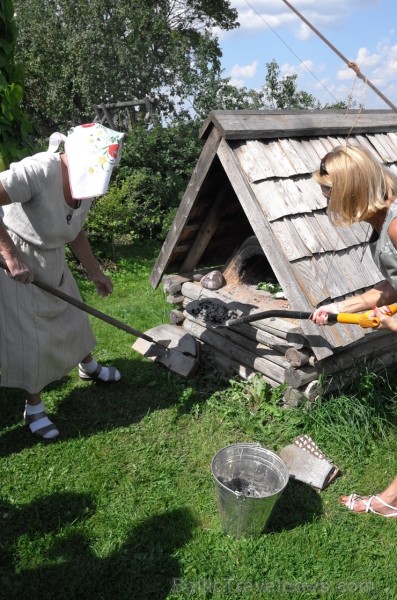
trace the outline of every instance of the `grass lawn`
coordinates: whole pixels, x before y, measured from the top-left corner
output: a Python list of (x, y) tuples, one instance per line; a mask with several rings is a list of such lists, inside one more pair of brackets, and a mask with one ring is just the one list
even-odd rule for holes
[[(123, 379), (113, 388), (80, 381), (76, 369), (61, 381), (45, 390), (44, 401), (61, 431), (61, 441), (50, 445), (36, 442), (22, 424), (23, 396), (19, 390), (0, 389), (0, 599), (136, 599), (171, 600), (192, 599), (246, 600), (268, 598), (397, 599), (396, 568), (397, 520), (368, 515), (354, 515), (337, 504), (339, 494), (381, 491), (397, 472), (397, 438), (395, 427), (397, 412), (396, 380), (392, 372), (376, 377), (366, 372), (349, 392), (321, 400), (309, 411), (303, 408), (288, 410), (280, 408), (280, 392), (261, 386), (259, 382), (224, 381), (208, 364), (188, 382), (130, 350), (135, 338), (96, 319), (91, 319), (98, 341), (96, 359), (119, 367)], [(231, 443), (257, 441), (276, 452), (302, 432), (312, 436), (323, 451), (342, 469), (342, 476), (321, 493), (291, 480), (270, 517), (265, 534), (256, 539), (231, 539), (221, 531), (210, 462), (216, 451)], [(157, 252), (134, 249), (134, 259), (121, 261), (123, 266), (112, 274), (115, 294), (104, 300), (96, 296), (88, 282), (80, 281), (85, 301), (142, 331), (168, 321), (169, 306), (161, 289), (154, 292), (147, 281)]]

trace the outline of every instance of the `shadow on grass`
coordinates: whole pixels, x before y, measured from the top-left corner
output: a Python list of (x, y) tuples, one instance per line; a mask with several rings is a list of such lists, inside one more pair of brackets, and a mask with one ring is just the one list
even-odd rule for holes
[(322, 514), (322, 500), (319, 493), (308, 485), (291, 479), (274, 508), (270, 519), (266, 528), (266, 533), (278, 533), (287, 529), (293, 529), (307, 522), (311, 522)]
[[(56, 494), (22, 507), (17, 507), (0, 502), (0, 513), (5, 526), (2, 532), (2, 543), (0, 547), (0, 582), (4, 599), (32, 600), (36, 598), (54, 600), (92, 598), (97, 600), (118, 599), (160, 600), (167, 597), (173, 585), (173, 579), (180, 577), (180, 567), (173, 554), (191, 539), (196, 524), (190, 510), (181, 508), (150, 517), (132, 529), (125, 543), (115, 552), (103, 558), (96, 556), (92, 550), (91, 543), (80, 531), (69, 533), (64, 529), (69, 525), (78, 526), (94, 513), (94, 508), (89, 497), (77, 494)], [(54, 545), (44, 544), (41, 556), (35, 556), (35, 560), (41, 561), (47, 565), (27, 569), (22, 567), (16, 574), (14, 561), (18, 554), (18, 541), (21, 536), (37, 540), (49, 533), (53, 533)]]
[[(219, 389), (228, 383), (201, 368), (194, 378), (187, 380), (159, 365), (153, 364), (145, 360), (136, 360), (132, 356), (132, 360), (122, 359), (109, 360), (108, 363), (118, 368), (122, 374), (122, 379), (115, 384), (98, 384), (94, 382), (75, 382), (76, 375), (72, 374), (46, 387), (43, 393), (43, 400), (48, 408), (48, 397), (55, 396), (56, 410), (48, 412), (60, 431), (60, 441), (93, 434), (102, 431), (108, 431), (121, 427), (126, 427), (138, 422), (151, 412), (177, 406), (177, 415), (189, 412), (193, 405), (204, 403), (215, 388)], [(41, 442), (31, 434), (22, 421), (25, 394), (20, 390), (1, 388), (0, 393), (0, 457), (20, 452)]]

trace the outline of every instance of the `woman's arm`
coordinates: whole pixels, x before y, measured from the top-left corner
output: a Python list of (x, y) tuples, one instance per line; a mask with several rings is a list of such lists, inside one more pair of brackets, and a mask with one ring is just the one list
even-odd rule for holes
[(108, 296), (113, 290), (112, 282), (102, 271), (98, 262), (94, 255), (87, 237), (84, 230), (82, 229), (74, 241), (69, 244), (74, 254), (86, 271), (88, 276), (94, 283), (100, 296)]
[[(29, 267), (26, 263), (23, 256), (16, 247), (9, 234), (0, 218), (0, 253), (3, 257), (7, 265), (11, 277), (23, 283), (29, 283), (32, 281), (33, 277)], [(0, 180), (0, 205), (3, 206), (10, 204), (10, 199)]]

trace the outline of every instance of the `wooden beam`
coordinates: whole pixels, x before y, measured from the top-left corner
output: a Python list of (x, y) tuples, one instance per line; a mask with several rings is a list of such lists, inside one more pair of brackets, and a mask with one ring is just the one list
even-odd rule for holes
[(349, 135), (354, 127), (354, 134), (383, 133), (397, 131), (397, 114), (392, 110), (365, 110), (361, 111), (329, 110), (314, 110), (276, 111), (272, 110), (252, 111), (247, 110), (231, 111), (214, 111), (210, 113), (200, 132), (201, 138), (206, 138), (213, 128), (217, 129), (222, 137), (226, 139), (242, 140), (316, 136), (325, 135)]
[(217, 151), (220, 140), (220, 135), (215, 129), (209, 137), (202, 151), (174, 220), (153, 269), (149, 280), (153, 288), (157, 287), (166, 268), (170, 261), (174, 249), (181, 235), (183, 229), (188, 219), (202, 185), (207, 175)]
[(209, 212), (200, 227), (180, 269), (181, 272), (188, 272), (194, 269), (200, 260), (209, 243), (216, 231), (220, 220), (224, 211), (226, 201), (230, 190), (229, 186), (224, 186), (218, 193)]

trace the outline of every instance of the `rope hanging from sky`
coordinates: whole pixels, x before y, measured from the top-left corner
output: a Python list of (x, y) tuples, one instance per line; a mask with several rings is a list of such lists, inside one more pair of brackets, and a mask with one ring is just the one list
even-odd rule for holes
[(347, 65), (350, 68), (355, 72), (357, 77), (361, 79), (393, 110), (397, 113), (397, 107), (373, 84), (368, 79), (360, 70), (359, 66), (355, 63), (349, 60), (326, 38), (296, 9), (292, 6), (288, 0), (282, 0), (295, 14), (339, 56)]

